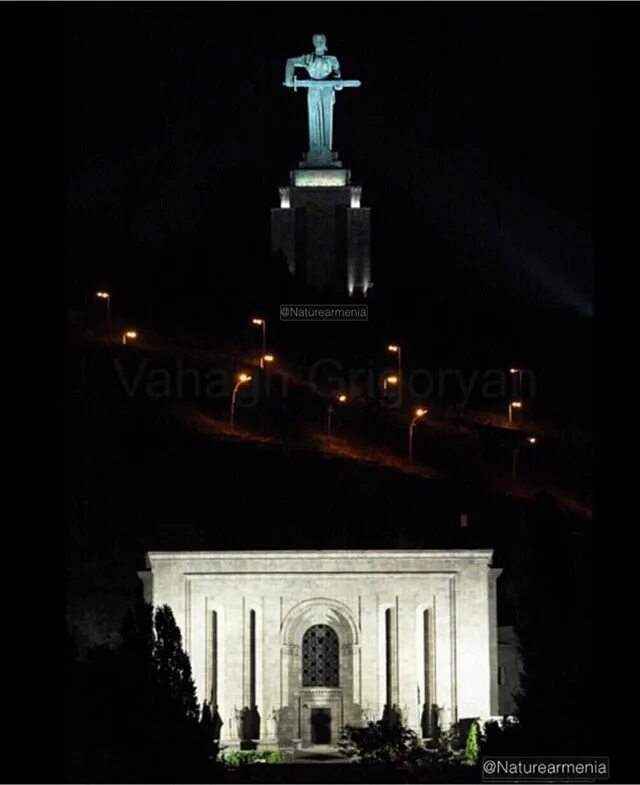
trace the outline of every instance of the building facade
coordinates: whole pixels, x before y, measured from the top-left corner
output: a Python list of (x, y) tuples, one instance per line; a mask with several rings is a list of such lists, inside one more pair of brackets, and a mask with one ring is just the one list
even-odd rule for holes
[(215, 705), (223, 722), (221, 740), (232, 745), (248, 734), (263, 745), (300, 746), (337, 743), (342, 726), (380, 719), (387, 707), (400, 712), (405, 722), (423, 737), (430, 735), (436, 722), (442, 728), (467, 717), (487, 718), (498, 713), (498, 656), (496, 582), (501, 570), (491, 567), (491, 550), (365, 551), (148, 552), (146, 570), (140, 573), (147, 601), (155, 605), (169, 604), (182, 631), (185, 647), (190, 657), (199, 700)]

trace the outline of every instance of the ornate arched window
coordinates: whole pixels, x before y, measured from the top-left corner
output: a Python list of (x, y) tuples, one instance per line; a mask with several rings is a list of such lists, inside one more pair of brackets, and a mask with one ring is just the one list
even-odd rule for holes
[(339, 643), (337, 633), (329, 625), (319, 624), (311, 627), (304, 633), (302, 645), (302, 661), (303, 687), (339, 687)]

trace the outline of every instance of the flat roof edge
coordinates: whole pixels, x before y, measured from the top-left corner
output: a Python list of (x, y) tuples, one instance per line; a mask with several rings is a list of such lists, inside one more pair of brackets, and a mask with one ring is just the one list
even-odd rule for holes
[(494, 549), (452, 549), (391, 550), (362, 550), (358, 549), (344, 550), (318, 550), (244, 551), (147, 551), (146, 556), (147, 562), (163, 560), (184, 560), (229, 559), (237, 558), (250, 559), (277, 558), (282, 559), (297, 559), (301, 558), (312, 559), (332, 558), (336, 559), (345, 558), (351, 559), (358, 556), (372, 558), (394, 558), (398, 559), (411, 558), (492, 558)]

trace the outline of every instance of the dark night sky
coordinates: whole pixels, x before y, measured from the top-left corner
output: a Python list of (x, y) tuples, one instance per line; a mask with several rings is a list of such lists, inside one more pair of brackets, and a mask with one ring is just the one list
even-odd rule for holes
[(445, 309), (453, 291), (463, 304), (479, 296), (499, 309), (505, 303), (564, 310), (568, 316), (589, 317), (592, 307), (591, 217), (597, 11), (588, 4), (258, 4), (187, 3), (115, 4), (68, 5), (68, 197), (71, 300), (99, 284), (142, 290), (169, 270), (200, 287), (224, 280), (249, 281), (269, 250), (269, 208), (277, 205), (277, 188), (300, 157), (306, 141), (305, 97), (281, 87), (285, 57), (311, 50), (310, 37), (315, 30), (327, 33), (330, 52), (340, 57), (343, 77), (362, 79), (363, 87), (337, 96), (334, 145), (364, 189), (363, 204), (373, 208), (374, 280), (390, 297), (411, 297), (425, 308), (439, 301)]

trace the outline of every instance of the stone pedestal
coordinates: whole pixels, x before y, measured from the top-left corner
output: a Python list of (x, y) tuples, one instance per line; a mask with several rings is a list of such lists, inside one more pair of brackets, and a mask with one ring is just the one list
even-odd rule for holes
[(303, 165), (290, 173), (290, 184), (280, 189), (280, 208), (271, 209), (272, 252), (281, 252), (286, 260), (290, 271), (300, 282), (323, 292), (339, 295), (367, 294), (372, 285), (371, 275), (370, 208), (361, 207), (362, 188), (351, 184), (351, 172), (335, 163), (335, 167), (317, 168)]
[(342, 163), (338, 158), (338, 154), (325, 148), (320, 147), (312, 150), (303, 155), (303, 159), (299, 164), (299, 169), (311, 168), (342, 167)]

